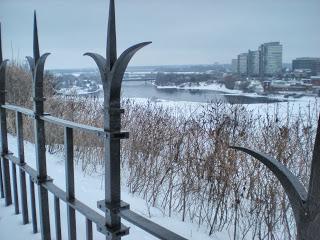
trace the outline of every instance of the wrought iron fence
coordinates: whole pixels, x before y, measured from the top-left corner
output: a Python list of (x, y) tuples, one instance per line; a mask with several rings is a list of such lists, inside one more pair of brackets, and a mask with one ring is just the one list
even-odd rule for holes
[[(39, 214), (41, 240), (51, 240), (50, 219), (49, 215), (50, 209), (48, 198), (49, 191), (54, 196), (55, 236), (58, 240), (62, 238), (61, 228), (60, 201), (67, 203), (67, 217), (68, 239), (72, 240), (76, 239), (76, 212), (81, 213), (86, 219), (86, 240), (93, 239), (92, 225), (96, 224), (98, 232), (105, 235), (107, 239), (117, 240), (129, 233), (129, 228), (121, 224), (121, 219), (125, 219), (149, 233), (161, 239), (186, 239), (160, 226), (130, 210), (129, 204), (121, 201), (120, 172), (120, 140), (130, 137), (128, 133), (121, 131), (121, 115), (124, 111), (120, 107), (120, 95), (123, 76), (129, 62), (136, 52), (151, 42), (146, 42), (135, 45), (129, 48), (117, 58), (116, 45), (115, 10), (114, 0), (110, 0), (106, 57), (93, 53), (86, 53), (85, 55), (92, 57), (98, 66), (103, 84), (104, 96), (104, 129), (75, 123), (54, 117), (44, 111), (44, 105), (45, 97), (43, 93), (44, 65), (49, 53), (40, 55), (36, 14), (34, 12), (33, 46), (33, 57), (27, 57), (33, 77), (32, 83), (33, 109), (28, 109), (18, 106), (6, 104), (5, 91), (6, 76), (5, 72), (7, 60), (3, 60), (0, 46), (0, 149), (1, 153), (0, 178), (1, 198), (5, 198), (5, 206), (14, 204), (16, 214), (20, 213), (19, 196), (21, 200), (21, 208), (23, 224), (29, 224), (27, 197), (29, 191), (31, 204), (31, 217), (34, 234), (38, 232), (37, 210)], [(102, 215), (77, 199), (75, 195), (75, 188), (73, 144), (74, 137), (72, 133), (75, 129), (92, 133), (104, 140), (105, 156), (105, 199), (98, 201), (97, 206), (105, 214)], [(47, 174), (45, 138), (45, 123), (51, 123), (64, 128), (65, 174), (66, 185), (65, 190), (59, 188)], [(23, 115), (33, 119), (35, 142), (36, 170), (29, 166), (25, 161), (24, 148)], [(7, 131), (6, 111), (13, 111), (16, 115), (16, 127), (18, 150), (18, 156), (14, 156), (10, 151), (8, 144)], [(36, 203), (35, 186), (38, 185), (38, 208)], [(17, 185), (17, 166), (19, 171), (20, 188)], [(28, 192), (26, 181), (28, 175), (31, 187)], [(1, 45), (1, 24), (0, 26), (0, 43)], [(12, 168), (10, 173), (10, 163)]]

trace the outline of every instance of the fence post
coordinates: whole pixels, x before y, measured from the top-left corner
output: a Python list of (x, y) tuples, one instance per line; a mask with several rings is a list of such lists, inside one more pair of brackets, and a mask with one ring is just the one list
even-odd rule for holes
[[(1, 189), (1, 195), (4, 195), (5, 199), (5, 205), (7, 206), (12, 204), (11, 185), (10, 180), (9, 161), (4, 156), (8, 154), (7, 128), (6, 115), (6, 110), (2, 107), (0, 107), (0, 138), (1, 142), (0, 146), (1, 156), (1, 163), (2, 177), (0, 181)], [(1, 24), (0, 25), (0, 106), (5, 104), (5, 96), (6, 92), (5, 88), (6, 82), (6, 68), (7, 60), (3, 60), (2, 54)]]
[(114, 0), (110, 0), (109, 8), (108, 31), (107, 41), (106, 58), (96, 53), (86, 53), (85, 55), (92, 57), (98, 66), (103, 84), (104, 96), (104, 129), (106, 133), (104, 144), (105, 151), (104, 155), (105, 161), (105, 199), (98, 202), (98, 207), (105, 212), (106, 222), (106, 226), (114, 230), (114, 235), (109, 239), (121, 239), (121, 236), (127, 235), (129, 233), (129, 229), (121, 225), (121, 219), (119, 215), (121, 209), (125, 208), (129, 208), (129, 205), (121, 201), (120, 170), (120, 140), (128, 137), (128, 133), (121, 133), (121, 114), (123, 111), (120, 107), (120, 95), (122, 82), (125, 71), (131, 59), (138, 50), (152, 42), (146, 42), (135, 45), (129, 48), (117, 58), (115, 15), (115, 5)]
[(38, 178), (36, 183), (38, 184), (39, 211), (40, 221), (41, 236), (42, 240), (51, 240), (49, 214), (48, 191), (40, 184), (46, 181), (48, 181), (46, 165), (45, 133), (44, 121), (39, 118), (44, 114), (44, 104), (43, 87), (43, 83), (44, 67), (45, 61), (49, 53), (40, 56), (37, 26), (36, 13), (34, 13), (34, 26), (33, 53), (33, 57), (27, 57), (33, 76), (32, 86), (33, 90), (33, 94), (34, 126), (35, 145), (37, 170)]

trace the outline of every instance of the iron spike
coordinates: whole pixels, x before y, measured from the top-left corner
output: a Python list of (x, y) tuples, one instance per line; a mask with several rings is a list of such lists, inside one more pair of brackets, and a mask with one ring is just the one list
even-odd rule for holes
[(106, 56), (107, 64), (107, 70), (111, 70), (117, 59), (117, 53), (116, 34), (115, 14), (115, 5), (114, 0), (110, 0), (109, 9), (108, 29), (107, 42)]
[(39, 42), (38, 37), (37, 20), (36, 15), (36, 11), (34, 11), (34, 27), (33, 32), (34, 36), (32, 37), (34, 37), (33, 42), (33, 52), (34, 56), (33, 56), (35, 63), (35, 65), (38, 61), (40, 57)]
[(304, 203), (307, 199), (307, 194), (306, 190), (297, 177), (290, 172), (287, 167), (277, 160), (270, 157), (262, 153), (247, 148), (235, 146), (230, 146), (231, 149), (239, 150), (243, 152), (248, 154), (258, 160), (268, 168), (278, 179), (285, 190), (289, 199), (296, 221), (298, 222), (300, 217), (300, 210)]
[(2, 49), (2, 42), (1, 27), (1, 21), (0, 23), (0, 64), (1, 64), (3, 60)]
[(320, 197), (320, 148), (320, 117), (319, 115), (318, 124), (316, 135), (314, 146), (313, 155), (312, 159), (311, 172), (309, 186), (309, 193), (308, 199), (311, 201), (319, 201)]

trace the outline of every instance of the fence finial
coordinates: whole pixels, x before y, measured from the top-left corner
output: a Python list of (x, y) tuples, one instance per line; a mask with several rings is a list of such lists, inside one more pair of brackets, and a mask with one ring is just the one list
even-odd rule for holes
[(109, 9), (108, 28), (106, 52), (107, 68), (107, 69), (111, 71), (112, 68), (117, 59), (117, 45), (116, 40), (117, 42), (116, 32), (115, 13), (115, 5), (114, 0), (110, 0)]
[(1, 64), (3, 60), (2, 49), (2, 40), (1, 29), (2, 31), (1, 26), (1, 21), (0, 23), (0, 64)]
[(311, 168), (311, 172), (309, 184), (308, 200), (311, 201), (320, 201), (320, 115), (319, 117), (317, 131), (315, 141), (313, 153), (312, 163)]
[(108, 109), (111, 102), (117, 102), (117, 106), (120, 101), (120, 95), (122, 80), (127, 67), (131, 59), (138, 50), (151, 43), (152, 42), (144, 42), (133, 46), (124, 51), (119, 58), (117, 58), (116, 35), (115, 8), (115, 4), (114, 0), (110, 0), (109, 9), (108, 28), (107, 35), (106, 58), (96, 53), (86, 53), (83, 55), (92, 57), (98, 66), (101, 78), (103, 84), (105, 105)]
[(299, 218), (300, 213), (300, 209), (303, 205), (303, 204), (307, 199), (307, 193), (303, 185), (299, 181), (296, 176), (295, 176), (282, 164), (278, 161), (262, 153), (252, 150), (248, 148), (238, 147), (232, 146), (233, 149), (242, 151), (252, 156), (258, 160), (270, 169), (279, 180), (286, 192), (288, 196), (290, 202), (293, 209), (294, 214), (296, 218)]
[(36, 64), (40, 57), (39, 43), (38, 36), (37, 21), (36, 12), (34, 9), (34, 21), (33, 38), (33, 56)]
[(38, 32), (37, 24), (36, 11), (34, 11), (34, 16), (33, 37), (33, 57), (28, 56), (26, 57), (30, 67), (33, 77), (33, 87), (34, 91), (33, 92), (34, 97), (39, 98), (43, 98), (43, 92), (42, 94), (43, 88), (43, 82), (44, 66), (46, 59), (50, 54), (51, 53), (46, 53), (42, 55), (40, 55), (39, 45)]
[(309, 185), (309, 191), (307, 192), (303, 185), (296, 176), (294, 176), (290, 170), (280, 162), (261, 153), (252, 150), (247, 148), (231, 146), (231, 148), (244, 152), (254, 157), (270, 169), (278, 179), (288, 195), (289, 201), (293, 210), (297, 229), (297, 240), (307, 239), (310, 240), (317, 240), (320, 234), (320, 182), (320, 117), (319, 115), (317, 131), (314, 147)]

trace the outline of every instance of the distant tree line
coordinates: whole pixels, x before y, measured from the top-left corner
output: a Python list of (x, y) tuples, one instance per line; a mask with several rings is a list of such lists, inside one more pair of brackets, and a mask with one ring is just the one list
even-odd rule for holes
[(204, 74), (206, 73), (200, 74), (186, 74), (168, 73), (158, 73), (156, 77), (156, 79), (155, 84), (159, 86), (177, 86), (185, 83), (189, 83), (196, 84), (200, 82), (207, 82), (211, 80), (216, 80), (217, 78), (215, 75), (211, 74)]
[(226, 69), (231, 67), (228, 66), (230, 65), (211, 64), (213, 65), (179, 65), (165, 66), (161, 66), (157, 67), (152, 71), (163, 72), (205, 72), (209, 71), (226, 72)]
[(100, 83), (101, 85), (101, 80), (99, 75), (97, 74), (99, 73), (82, 73), (78, 76), (77, 76), (70, 74), (63, 74), (60, 76), (55, 77), (54, 79), (53, 86), (54, 84), (54, 89), (68, 88), (76, 85), (79, 86), (85, 86), (89, 81), (89, 83), (94, 82), (99, 84)]

